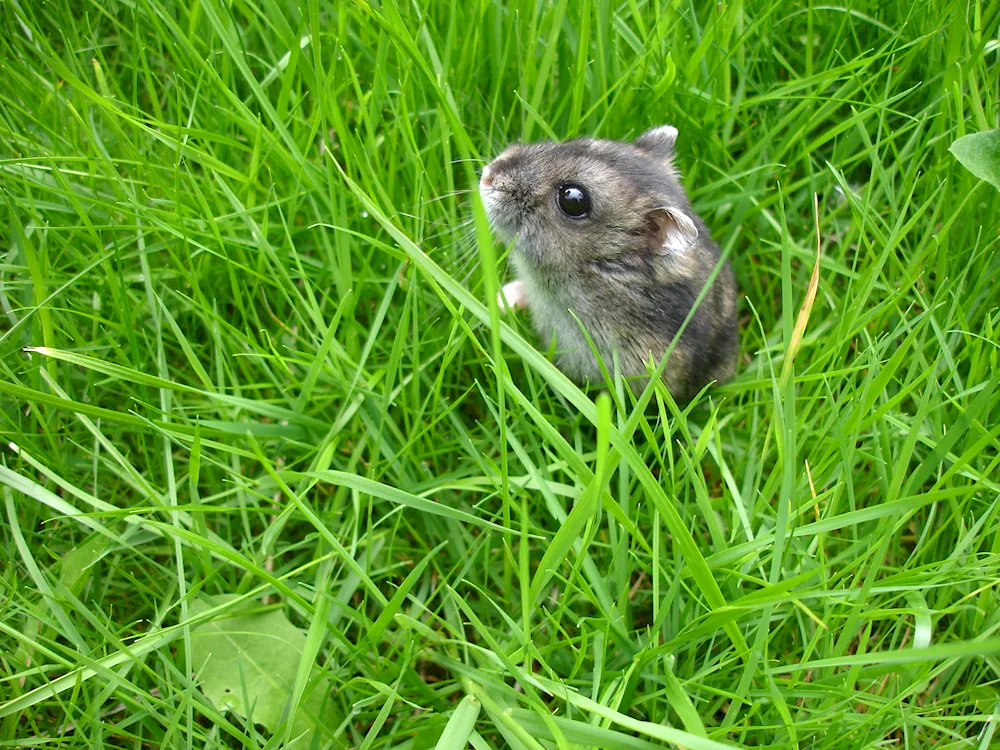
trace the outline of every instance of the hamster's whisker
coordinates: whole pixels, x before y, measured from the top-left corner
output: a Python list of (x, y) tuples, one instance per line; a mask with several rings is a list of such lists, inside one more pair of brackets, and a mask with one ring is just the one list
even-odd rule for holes
[(439, 241), (444, 238), (448, 238), (454, 234), (454, 230), (449, 228), (444, 230), (427, 235), (425, 239), (428, 241)]
[(433, 224), (436, 220), (431, 219), (414, 214), (405, 212), (398, 212), (398, 215), (417, 221), (427, 224)]
[(465, 268), (475, 261), (478, 255), (478, 246), (475, 240), (474, 233), (466, 233), (463, 237), (459, 238), (457, 245), (457, 251), (454, 255), (455, 269)]
[(425, 199), (427, 204), (466, 194), (473, 192), (471, 189), (460, 189), (448, 193)]
[(461, 232), (468, 234), (468, 228), (473, 224), (472, 220), (468, 220), (457, 225), (449, 225), (445, 224), (439, 231), (429, 236), (436, 237), (440, 237)]

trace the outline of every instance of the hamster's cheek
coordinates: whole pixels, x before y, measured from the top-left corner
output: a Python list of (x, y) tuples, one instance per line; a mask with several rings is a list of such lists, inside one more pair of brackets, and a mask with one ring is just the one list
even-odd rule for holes
[(535, 236), (530, 220), (522, 222), (517, 231), (513, 235), (515, 253), (532, 267), (540, 265), (540, 254)]
[(589, 242), (577, 233), (560, 227), (548, 232), (545, 252), (549, 263), (564, 269), (567, 273), (585, 267), (589, 254), (588, 248)]
[(520, 231), (521, 217), (517, 209), (491, 192), (484, 197), (484, 208), (495, 235), (504, 242), (509, 242)]

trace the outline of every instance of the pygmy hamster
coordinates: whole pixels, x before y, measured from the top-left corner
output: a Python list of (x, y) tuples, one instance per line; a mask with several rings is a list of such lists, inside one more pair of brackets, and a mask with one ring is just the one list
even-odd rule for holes
[[(602, 379), (599, 367), (576, 319), (586, 328), (609, 371), (616, 349), (624, 376), (646, 375), (650, 357), (659, 362), (720, 258), (720, 249), (711, 239), (704, 222), (693, 212), (674, 165), (675, 127), (665, 126), (645, 132), (632, 143), (583, 138), (562, 143), (517, 144), (508, 148), (483, 170), (479, 188), (491, 226), (504, 241), (514, 240), (513, 258), (518, 280), (503, 287), (501, 308), (530, 307), (535, 329), (546, 348), (555, 340), (559, 368), (578, 381)], [(726, 261), (673, 351), (664, 370), (664, 381), (674, 396), (686, 400), (709, 381), (723, 381), (733, 374), (737, 354), (736, 289), (732, 269)]]

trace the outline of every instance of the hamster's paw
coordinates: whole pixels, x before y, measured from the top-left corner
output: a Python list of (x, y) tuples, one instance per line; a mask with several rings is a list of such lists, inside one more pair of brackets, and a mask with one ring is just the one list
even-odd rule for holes
[(498, 294), (498, 304), (502, 312), (514, 311), (518, 309), (526, 306), (527, 302), (525, 290), (523, 282), (519, 280), (505, 284), (502, 289)]

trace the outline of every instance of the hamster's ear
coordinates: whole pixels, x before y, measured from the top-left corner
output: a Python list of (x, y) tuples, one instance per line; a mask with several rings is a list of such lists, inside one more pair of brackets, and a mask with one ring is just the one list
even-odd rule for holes
[(636, 139), (635, 146), (656, 157), (666, 160), (671, 158), (678, 133), (677, 129), (673, 126), (665, 125), (645, 132)]
[(648, 214), (648, 224), (650, 232), (651, 248), (654, 252), (665, 254), (673, 252), (684, 252), (694, 244), (698, 237), (698, 230), (692, 219), (682, 210), (675, 208), (656, 208)]

